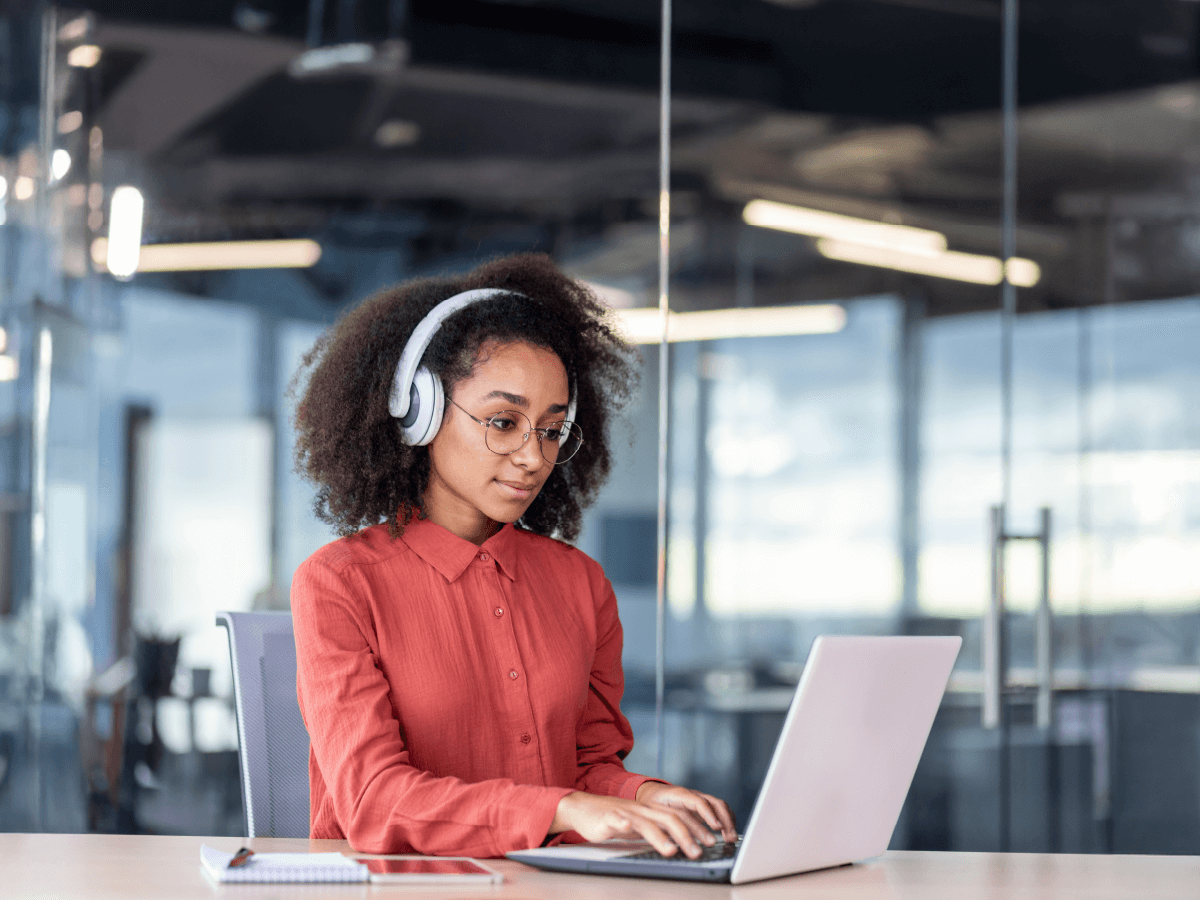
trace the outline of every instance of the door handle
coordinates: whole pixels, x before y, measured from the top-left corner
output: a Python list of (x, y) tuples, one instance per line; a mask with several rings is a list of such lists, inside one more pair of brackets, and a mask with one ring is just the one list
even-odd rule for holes
[(1014, 534), (1007, 531), (1004, 505), (996, 505), (990, 509), (990, 552), (991, 586), (989, 602), (984, 614), (982, 658), (983, 688), (982, 726), (989, 729), (999, 727), (1002, 703), (1007, 681), (1008, 659), (1005, 623), (1005, 550), (1009, 541), (1037, 541), (1040, 551), (1040, 595), (1035, 618), (1036, 724), (1041, 730), (1050, 728), (1053, 721), (1053, 624), (1050, 594), (1050, 544), (1053, 513), (1049, 507), (1040, 508), (1038, 532), (1031, 534)]

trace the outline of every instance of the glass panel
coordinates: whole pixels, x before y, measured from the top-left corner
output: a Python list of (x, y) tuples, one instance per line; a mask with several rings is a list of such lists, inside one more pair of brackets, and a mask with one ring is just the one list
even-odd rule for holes
[[(778, 83), (767, 102), (745, 103), (737, 87), (696, 89), (681, 66), (680, 106), (709, 100), (709, 122), (689, 129), (676, 122), (673, 147), (672, 308), (681, 314), (721, 308), (745, 309), (745, 321), (762, 309), (813, 310), (831, 302), (844, 318), (819, 335), (799, 326), (778, 336), (676, 344), (672, 384), (667, 757), (680, 768), (667, 774), (729, 798), (745, 824), (812, 641), (817, 634), (962, 634), (966, 640), (950, 696), (893, 847), (995, 847), (997, 737), (980, 729), (981, 622), (988, 600), (988, 509), (999, 497), (1001, 477), (998, 328), (1003, 173), (999, 103), (1001, 48), (1000, 5), (879, 3), (853, 7), (774, 5), (769, 25), (749, 14), (743, 30), (779, 47)], [(963, 800), (946, 803), (948, 778)]]

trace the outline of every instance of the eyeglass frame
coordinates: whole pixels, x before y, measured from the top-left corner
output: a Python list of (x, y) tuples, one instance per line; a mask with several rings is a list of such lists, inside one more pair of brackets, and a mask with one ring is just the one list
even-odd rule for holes
[[(565, 459), (561, 460), (556, 459), (552, 461), (545, 456), (543, 441), (550, 440), (547, 435), (548, 428), (537, 428), (526, 414), (518, 410), (506, 409), (498, 412), (485, 420), (478, 418), (447, 395), (445, 399), (465, 414), (472, 420), (486, 429), (490, 428), (494, 419), (506, 413), (513, 413), (523, 416), (530, 425), (530, 429), (525, 432), (522, 442), (519, 446), (506, 453), (494, 450), (487, 442), (487, 434), (485, 429), (485, 447), (491, 452), (497, 455), (508, 456), (517, 452), (527, 445), (530, 434), (536, 433), (538, 441), (538, 449), (544, 460), (552, 465), (564, 464), (574, 458), (584, 441), (582, 431), (576, 423), (565, 419), (561, 424), (564, 429), (573, 428), (578, 434), (577, 438), (579, 445), (571, 455)], [(559, 444), (559, 439), (552, 439), (555, 444)]]

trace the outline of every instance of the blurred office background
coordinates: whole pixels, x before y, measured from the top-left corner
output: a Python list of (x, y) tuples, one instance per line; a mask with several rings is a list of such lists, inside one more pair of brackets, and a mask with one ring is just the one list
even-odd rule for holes
[[(819, 633), (962, 634), (965, 646), (892, 845), (920, 849), (1200, 853), (1200, 114), (1200, 3), (1176, 0), (698, 0), (674, 5), (670, 249), (671, 346), (664, 716), (655, 718), (655, 560), (659, 359), (651, 307), (658, 303), (660, 6), (620, 0), (214, 0), (158, 4), (0, 2), (0, 830), (239, 834), (242, 824), (228, 653), (215, 610), (286, 609), (293, 569), (332, 535), (311, 513), (312, 489), (292, 472), (289, 385), (301, 356), (341, 311), (398, 279), (463, 270), (496, 254), (538, 249), (590, 284), (644, 340), (642, 389), (618, 438), (621, 460), (579, 540), (615, 582), (626, 633), (627, 710), (639, 738), (628, 765), (726, 796), (745, 821), (813, 636)], [(137, 260), (115, 245), (141, 226)], [(1019, 104), (1005, 131), (1005, 78)]]

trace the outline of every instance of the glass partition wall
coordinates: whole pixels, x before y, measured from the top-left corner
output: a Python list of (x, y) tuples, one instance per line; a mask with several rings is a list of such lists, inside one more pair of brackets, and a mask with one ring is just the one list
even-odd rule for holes
[[(672, 310), (837, 303), (846, 317), (834, 333), (721, 338), (673, 345), (668, 600), (665, 774), (729, 797), (744, 821), (752, 805), (808, 648), (816, 633), (960, 633), (964, 649), (893, 842), (895, 848), (1193, 852), (1200, 835), (1196, 726), (1200, 708), (1200, 591), (1191, 559), (1196, 527), (1195, 275), (1189, 240), (1197, 129), (1194, 62), (1195, 11), (1189, 5), (1117, 8), (1101, 23), (1032, 2), (861, 5), (850, 28), (832, 4), (753, 11), (789, 38), (794, 76), (764, 105), (744, 104), (721, 123), (673, 139)], [(1091, 60), (1125, 59), (1121, 73)], [(891, 35), (882, 56), (870, 36)]]
[[(595, 288), (641, 345), (642, 389), (617, 433), (614, 475), (588, 516), (578, 546), (602, 562), (618, 595), (625, 632), (626, 703), (638, 742), (627, 765), (725, 796), (746, 821), (812, 639), (819, 633), (962, 634), (964, 648), (892, 845), (926, 849), (1193, 852), (1200, 835), (1200, 586), (1193, 563), (1200, 524), (1197, 251), (1193, 196), (1200, 120), (1193, 3), (1108, 4), (1102, 16), (1029, 0), (840, 3), (612, 4), (399, 4), (362, 1), (298, 15), (243, 5), (218, 22), (211, 10), (140, 18), (100, 1), (85, 16), (42, 5), (0, 15), (3, 102), (0, 411), (2, 418), (0, 828), (235, 833), (241, 828), (227, 656), (215, 609), (286, 608), (292, 570), (333, 533), (311, 514), (312, 489), (291, 471), (291, 382), (302, 356), (339, 313), (386, 283), (465, 269), (499, 252), (542, 250)], [(180, 271), (150, 262), (167, 246), (263, 239), (313, 240), (320, 252), (302, 266)], [(122, 270), (107, 248), (121, 186), (138, 187), (144, 204), (141, 270)], [(670, 14), (669, 155), (660, 155), (660, 15)], [(665, 585), (657, 591), (658, 486), (665, 490)], [(659, 344), (660, 267), (668, 274), (669, 350)]]

